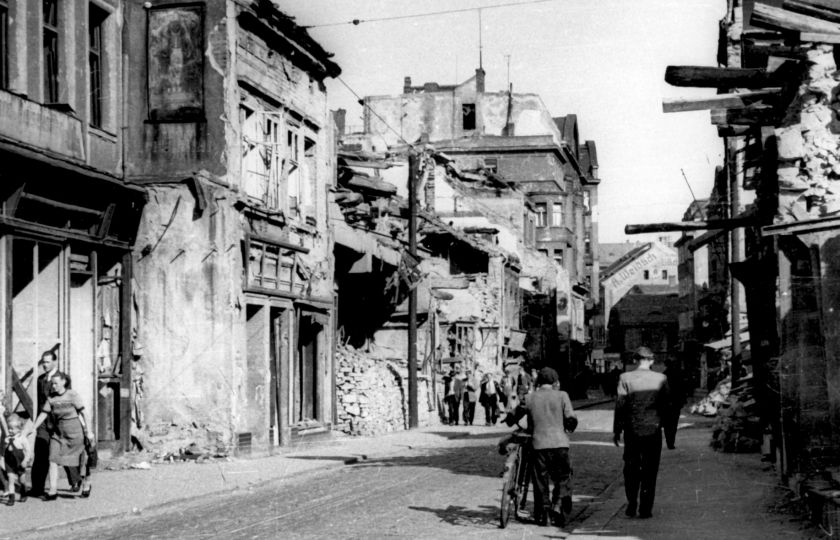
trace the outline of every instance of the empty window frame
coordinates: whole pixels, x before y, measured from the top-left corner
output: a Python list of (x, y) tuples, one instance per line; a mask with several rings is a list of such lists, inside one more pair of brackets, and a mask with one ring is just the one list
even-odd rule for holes
[(461, 108), (462, 126), (462, 130), (476, 130), (476, 107), (474, 103), (464, 103)]
[(556, 202), (552, 204), (551, 223), (551, 227), (563, 227), (563, 210), (562, 203)]
[(535, 205), (536, 215), (536, 227), (546, 227), (547, 221), (547, 203), (538, 203)]
[(484, 168), (487, 173), (498, 173), (498, 168), (499, 162), (498, 158), (494, 157), (484, 157)]
[(301, 154), (300, 147), (301, 138), (300, 133), (301, 128), (299, 124), (290, 121), (286, 126), (286, 144), (288, 160), (287, 171), (288, 169), (288, 205), (291, 216), (299, 216), (301, 207), (301, 200), (304, 190), (303, 183), (304, 179), (301, 171), (300, 154)]
[(248, 196), (261, 202), (270, 208), (280, 209), (280, 187), (282, 175), (282, 154), (281, 150), (282, 128), (278, 114), (270, 111), (257, 111), (245, 105), (240, 105), (240, 123), (242, 131), (242, 164), (244, 189)]
[(89, 43), (88, 59), (90, 83), (90, 125), (101, 128), (103, 124), (103, 45), (104, 25), (107, 13), (90, 3), (88, 27)]
[(553, 254), (554, 261), (558, 266), (563, 267), (564, 265), (564, 254), (562, 250), (555, 250)]
[(0, 89), (4, 89), (8, 88), (8, 68), (9, 46), (8, 30), (9, 26), (8, 13), (9, 15), (8, 4), (6, 0), (0, 0)]
[(59, 99), (59, 27), (58, 0), (42, 0), (43, 26), (43, 59), (43, 102), (48, 103), (57, 103)]

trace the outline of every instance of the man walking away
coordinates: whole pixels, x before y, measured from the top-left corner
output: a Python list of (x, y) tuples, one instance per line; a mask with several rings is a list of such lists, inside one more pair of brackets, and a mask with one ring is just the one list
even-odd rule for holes
[(463, 418), (465, 425), (473, 425), (476, 403), (478, 396), (478, 384), (475, 378), (472, 374), (471, 370), (466, 370), (466, 375), (464, 381), (463, 408)]
[(634, 358), (639, 364), (634, 371), (621, 374), (618, 384), (614, 420), (614, 442), (617, 447), (623, 431), (625, 441), (624, 454), (624, 472), (625, 490), (628, 503), (625, 514), (629, 517), (635, 516), (638, 509), (639, 518), (651, 518), (654, 500), (656, 483), (661, 453), (662, 439), (662, 427), (667, 418), (670, 403), (668, 383), (665, 375), (652, 371), (651, 367), (654, 361), (654, 355), (648, 347), (642, 346), (635, 352)]
[[(537, 374), (535, 390), (526, 396), (524, 407), (519, 409), (514, 417), (506, 418), (505, 422), (512, 426), (527, 411), (529, 425), (532, 431), (532, 439), (534, 474), (534, 517), (537, 524), (547, 526), (549, 514), (553, 514), (554, 525), (563, 526), (572, 509), (571, 486), (571, 467), (569, 455), (570, 440), (566, 432), (565, 424), (570, 424), (569, 431), (573, 430), (577, 420), (568, 394), (554, 387), (560, 382), (555, 369), (544, 367)], [(553, 484), (553, 491), (549, 500), (549, 479)]]
[(445, 388), (445, 399), (448, 409), (448, 425), (458, 425), (458, 417), (460, 402), (463, 391), (463, 380), (456, 374), (454, 370), (451, 370), (448, 376), (444, 378)]
[(485, 425), (490, 426), (495, 425), (498, 418), (498, 406), (499, 396), (501, 392), (498, 383), (494, 380), (490, 374), (485, 374), (482, 379), (480, 390), (480, 396), (479, 400), (485, 411)]

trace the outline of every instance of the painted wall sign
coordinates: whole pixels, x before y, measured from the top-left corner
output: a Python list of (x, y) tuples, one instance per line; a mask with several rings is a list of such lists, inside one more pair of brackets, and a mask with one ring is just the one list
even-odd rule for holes
[(203, 9), (197, 6), (189, 7), (162, 8), (149, 10), (148, 19), (148, 87), (149, 117), (153, 120), (188, 120), (203, 116)]

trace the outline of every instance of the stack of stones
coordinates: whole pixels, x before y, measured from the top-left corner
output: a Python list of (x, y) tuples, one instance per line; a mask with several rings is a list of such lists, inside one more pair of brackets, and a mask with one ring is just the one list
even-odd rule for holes
[[(337, 429), (350, 435), (363, 436), (375, 436), (394, 431), (406, 430), (408, 426), (407, 375), (404, 363), (371, 357), (348, 346), (337, 348), (336, 354), (337, 372), (337, 408), (338, 416)], [(434, 407), (430, 407), (426, 381), (420, 380), (418, 384), (418, 406), (421, 425), (427, 425), (434, 416)]]

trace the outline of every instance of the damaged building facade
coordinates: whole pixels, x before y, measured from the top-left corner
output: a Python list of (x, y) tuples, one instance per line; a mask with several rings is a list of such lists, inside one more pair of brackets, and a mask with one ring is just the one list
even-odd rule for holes
[[(731, 1), (722, 28), (718, 68), (671, 66), (665, 80), (674, 85), (719, 88), (719, 96), (664, 106), (666, 111), (712, 109), (712, 118), (725, 142), (730, 211), (718, 228), (729, 231), (732, 246), (727, 261), (732, 279), (743, 284), (749, 323), (749, 383), (755, 400), (737, 403), (760, 420), (759, 441), (768, 459), (774, 460), (782, 477), (807, 500), (814, 516), (830, 526), (838, 504), (835, 494), (840, 476), (837, 384), (839, 371), (837, 330), (838, 292), (838, 175), (838, 67), (836, 46), (840, 41), (840, 9), (833, 3), (816, 0), (769, 2)], [(741, 339), (732, 339), (733, 361), (747, 360), (737, 354)], [(744, 208), (744, 190), (755, 202)], [(738, 299), (733, 286), (730, 301), (737, 306)], [(740, 325), (739, 317), (732, 317), (729, 324)]]
[[(433, 82), (414, 87), (407, 77), (400, 96), (366, 96), (363, 135), (370, 138), (372, 151), (386, 151), (417, 140), (428, 141), (452, 160), (458, 170), (480, 172), (500, 177), (514, 189), (525, 205), (515, 217), (508, 215), (497, 221), (515, 229), (522, 245), (551, 261), (560, 270), (553, 272), (538, 264), (530, 268), (522, 265), (519, 284), (523, 287), (522, 312), (519, 329), (529, 335), (526, 347), (529, 355), (536, 363), (558, 362), (557, 366), (565, 376), (579, 369), (589, 354), (590, 329), (587, 320), (587, 308), (592, 308), (598, 296), (599, 264), (597, 254), (597, 204), (598, 168), (596, 147), (593, 141), (579, 141), (576, 116), (553, 118), (537, 94), (485, 91), (483, 70), (478, 68), (474, 77), (458, 85), (443, 86)], [(447, 207), (435, 208), (442, 220), (468, 226), (472, 215), (480, 221), (500, 212), (496, 205), (486, 212), (488, 198), (455, 191), (442, 195)], [(502, 215), (510, 212), (510, 203), (498, 203), (503, 206)]]
[(139, 373), (136, 378), (134, 431), (141, 446), (172, 452), (189, 441), (215, 451), (260, 452), (329, 432), (333, 421), (333, 266), (325, 193), (334, 180), (334, 132), (326, 103), (325, 78), (336, 76), (341, 70), (309, 35), (267, 1), (218, 0), (196, 3), (128, 1), (125, 6), (126, 52), (131, 61), (125, 97), (125, 180), (145, 188), (149, 201), (142, 214), (134, 251), (134, 354)]

